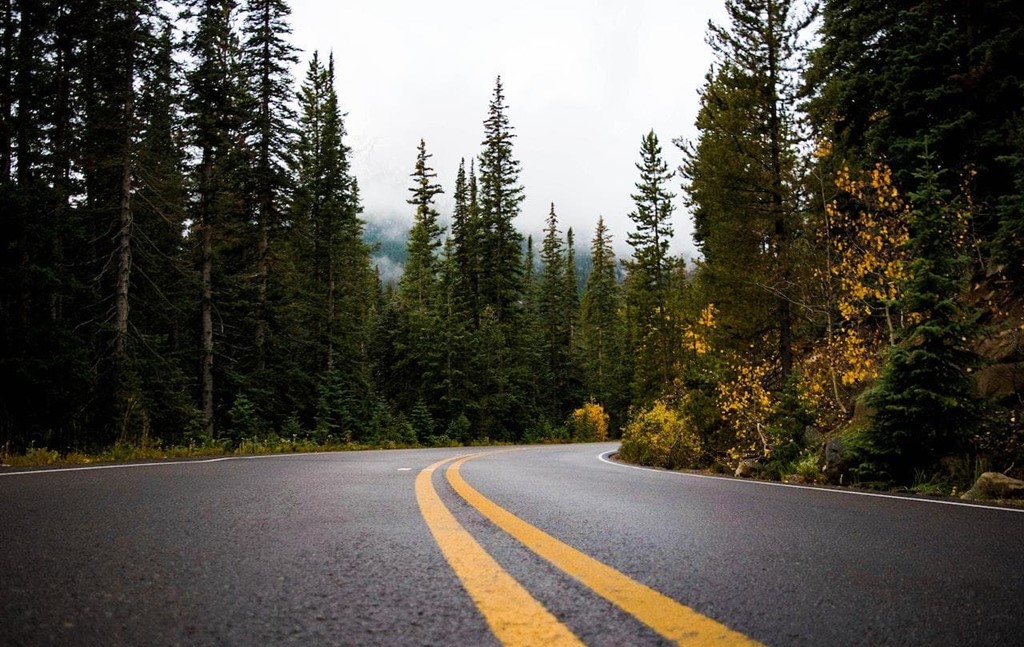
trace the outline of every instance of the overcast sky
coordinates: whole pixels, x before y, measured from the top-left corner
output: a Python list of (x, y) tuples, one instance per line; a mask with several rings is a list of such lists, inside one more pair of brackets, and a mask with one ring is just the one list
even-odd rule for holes
[[(704, 39), (708, 20), (723, 21), (722, 0), (523, 0), (503, 4), (484, 0), (369, 0), (349, 3), (330, 0), (292, 0), (293, 43), (303, 50), (295, 76), (301, 80), (312, 51), (334, 52), (339, 100), (347, 116), (348, 139), (368, 221), (389, 221), (408, 228), (414, 212), (406, 202), (419, 139), (423, 138), (445, 193), (438, 208), (447, 219), (459, 160), (479, 155), (484, 121), (497, 75), (502, 76), (510, 121), (515, 130), (514, 155), (520, 160), (526, 197), (516, 227), (525, 234), (539, 234), (553, 201), (563, 231), (571, 226), (581, 247), (589, 244), (599, 214), (605, 217), (620, 255), (629, 251), (626, 242), (641, 137), (653, 127), (671, 169), (682, 160), (672, 138), (693, 137), (699, 90), (712, 58)], [(674, 252), (692, 256), (691, 223), (680, 198), (676, 199)], [(674, 180), (672, 190), (679, 195), (679, 182)]]

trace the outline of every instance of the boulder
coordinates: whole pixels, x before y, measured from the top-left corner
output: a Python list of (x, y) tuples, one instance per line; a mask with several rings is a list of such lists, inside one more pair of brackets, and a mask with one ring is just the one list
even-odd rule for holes
[(1000, 399), (1024, 391), (1024, 362), (1016, 362), (1014, 363), (1002, 363), (990, 365), (983, 368), (975, 373), (975, 382), (978, 393), (981, 397)]
[(760, 458), (743, 458), (737, 466), (735, 473), (735, 477), (750, 478), (756, 476), (761, 469), (762, 465)]
[(824, 441), (824, 435), (821, 429), (813, 425), (807, 425), (804, 430), (804, 443), (808, 446), (820, 446)]
[(824, 448), (824, 469), (838, 468), (841, 464), (843, 459), (844, 445), (842, 437), (835, 437), (826, 441)]
[(1002, 330), (997, 334), (982, 339), (978, 344), (976, 350), (981, 357), (996, 364), (1019, 362), (1024, 361), (1024, 331), (1018, 328)]
[(996, 499), (1014, 499), (1024, 498), (1024, 481), (1018, 480), (997, 472), (986, 472), (981, 475), (971, 489), (962, 495), (961, 499), (973, 500)]
[(850, 423), (856, 426), (864, 426), (871, 422), (877, 412), (875, 408), (865, 403), (867, 391), (865, 391), (855, 398), (853, 405), (853, 414)]
[(849, 458), (846, 454), (844, 440), (840, 437), (834, 437), (825, 441), (822, 452), (823, 456), (823, 460), (821, 468), (826, 480), (830, 483), (835, 484), (843, 484), (850, 469)]

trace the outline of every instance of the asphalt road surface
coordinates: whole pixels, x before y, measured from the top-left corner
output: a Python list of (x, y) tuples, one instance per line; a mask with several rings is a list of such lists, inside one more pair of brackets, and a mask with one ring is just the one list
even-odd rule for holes
[(174, 462), (73, 470), (0, 470), (0, 645), (489, 645), (512, 644), (663, 645), (695, 639), (711, 644), (824, 645), (1010, 645), (1024, 642), (1024, 511), (778, 485), (633, 468), (606, 460), (616, 444), (508, 448), (446, 449), (303, 455)]

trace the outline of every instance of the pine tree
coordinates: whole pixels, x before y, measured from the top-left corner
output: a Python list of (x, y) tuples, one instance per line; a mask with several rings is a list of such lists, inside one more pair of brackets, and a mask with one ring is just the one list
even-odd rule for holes
[[(439, 306), (443, 355), (442, 385), (444, 390), (439, 397), (445, 408), (437, 417), (459, 427), (458, 420), (469, 422), (470, 417), (475, 420), (480, 385), (476, 347), (481, 322), (478, 295), (479, 267), (479, 234), (478, 211), (475, 199), (476, 185), (472, 163), (468, 177), (464, 160), (460, 160), (453, 195), (454, 203), (450, 236), (446, 239), (442, 275), (442, 288)], [(451, 438), (465, 442), (467, 430), (453, 428)]]
[[(197, 0), (187, 7), (196, 24), (188, 40), (188, 52), (194, 62), (188, 73), (189, 92), (186, 104), (192, 143), (196, 150), (195, 191), (192, 233), (197, 239), (198, 265), (200, 276), (200, 341), (201, 405), (207, 433), (213, 435), (215, 422), (215, 356), (217, 352), (214, 325), (214, 311), (218, 306), (219, 290), (215, 280), (222, 279), (224, 288), (231, 269), (216, 265), (215, 248), (227, 241), (226, 233), (237, 235), (236, 229), (245, 222), (245, 215), (239, 208), (241, 189), (238, 176), (241, 160), (238, 145), (242, 123), (242, 95), (236, 63), (238, 44), (232, 25), (237, 5), (231, 0)], [(224, 305), (234, 300), (226, 297)], [(224, 393), (224, 400), (233, 400)]]
[(537, 291), (537, 317), (540, 330), (539, 341), (540, 347), (537, 377), (539, 382), (538, 392), (542, 402), (542, 409), (549, 420), (556, 424), (562, 422), (569, 413), (572, 401), (571, 384), (571, 300), (566, 290), (567, 279), (566, 251), (560, 235), (554, 204), (552, 204), (548, 217), (540, 257), (542, 272)]
[[(158, 152), (153, 146), (173, 115), (169, 43), (157, 33), (165, 19), (155, 2), (137, 0), (130, 2), (99, 2), (85, 21), (90, 26), (83, 45), (86, 65), (81, 78), (88, 89), (81, 146), (82, 170), (86, 193), (85, 205), (78, 210), (95, 223), (96, 285), (113, 298), (97, 300), (112, 305), (111, 313), (95, 312), (95, 319), (113, 321), (112, 329), (99, 334), (110, 339), (109, 353), (101, 352), (101, 376), (95, 388), (108, 410), (104, 414), (120, 443), (146, 443), (154, 425), (163, 426), (149, 410), (161, 399), (149, 393), (149, 388), (158, 388), (145, 369), (159, 343), (145, 340), (144, 335), (163, 332), (164, 323), (157, 318), (155, 329), (137, 315), (143, 314), (140, 288), (144, 294), (158, 294), (170, 284), (156, 283), (162, 263), (177, 264), (179, 247), (160, 235), (158, 222), (173, 220), (156, 212), (138, 196), (166, 200), (168, 214), (175, 214), (180, 228), (182, 197), (179, 168), (181, 153), (171, 141)], [(159, 364), (169, 375), (181, 371), (163, 357)], [(153, 114), (153, 101), (161, 101), (164, 114)], [(137, 278), (138, 272), (153, 273), (146, 282)], [(149, 92), (164, 93), (159, 97), (148, 96)]]
[(451, 261), (453, 265), (454, 296), (457, 308), (464, 313), (477, 326), (479, 309), (477, 305), (478, 285), (478, 243), (479, 226), (477, 220), (477, 210), (470, 192), (471, 185), (465, 171), (465, 159), (460, 161), (453, 194), (454, 204), (451, 227)]
[(377, 381), (379, 390), (400, 413), (412, 418), (417, 407), (429, 407), (434, 417), (443, 418), (445, 414), (440, 400), (448, 392), (442, 385), (446, 371), (446, 360), (441, 341), (445, 336), (441, 325), (446, 316), (442, 310), (445, 300), (440, 283), (442, 260), (438, 254), (443, 233), (434, 204), (435, 197), (443, 192), (441, 186), (435, 182), (436, 174), (430, 166), (425, 142), (420, 139), (416, 163), (412, 175), (413, 185), (409, 190), (412, 196), (407, 202), (415, 207), (414, 223), (407, 239), (407, 261), (392, 308), (394, 312), (392, 325), (395, 329), (378, 331), (378, 335), (389, 338), (390, 364), (379, 368), (390, 373), (391, 378)]
[(583, 392), (586, 397), (603, 405), (617, 424), (623, 422), (630, 402), (629, 386), (632, 367), (624, 348), (625, 336), (621, 288), (617, 276), (617, 265), (612, 244), (612, 237), (603, 220), (600, 216), (590, 248), (591, 268), (582, 297), (578, 341), (578, 355), (582, 374)]
[[(768, 294), (763, 300), (768, 304), (781, 385), (793, 370), (794, 303), (793, 286), (797, 283), (795, 243), (801, 231), (798, 198), (794, 191), (799, 184), (796, 164), (799, 135), (792, 107), (796, 102), (797, 69), (802, 49), (801, 35), (815, 15), (798, 16), (792, 0), (727, 0), (728, 25), (709, 25), (708, 41), (718, 60), (702, 93), (702, 110), (697, 122), (702, 134), (699, 145), (688, 150), (683, 172), (687, 180), (686, 189), (695, 208), (696, 234), (706, 253), (706, 266), (727, 284), (741, 283), (748, 264), (761, 273), (746, 278)], [(713, 301), (721, 297), (729, 301), (728, 287), (711, 283)], [(746, 244), (743, 252), (732, 254), (733, 234), (750, 232), (734, 242)], [(736, 319), (728, 308), (720, 308), (726, 328)]]
[(914, 207), (910, 218), (912, 259), (906, 289), (906, 307), (914, 316), (915, 323), (907, 328), (900, 343), (891, 349), (878, 384), (869, 391), (866, 401), (876, 411), (864, 436), (867, 443), (862, 471), (867, 477), (892, 479), (909, 485), (917, 469), (934, 469), (942, 457), (962, 454), (967, 447), (967, 442), (978, 425), (978, 398), (969, 372), (977, 363), (977, 357), (963, 345), (974, 329), (968, 313), (958, 300), (966, 283), (968, 260), (962, 253), (961, 240), (967, 220), (963, 211), (967, 206), (954, 199), (943, 189), (940, 172), (929, 168), (919, 174), (920, 190), (911, 196)]
[(268, 287), (271, 271), (272, 239), (278, 235), (284, 225), (291, 189), (288, 157), (294, 130), (295, 113), (291, 106), (293, 95), (290, 67), (297, 62), (296, 49), (284, 39), (292, 32), (288, 20), (290, 9), (283, 0), (247, 0), (243, 9), (242, 40), (239, 58), (242, 67), (246, 70), (245, 89), (252, 111), (243, 127), (251, 158), (248, 185), (254, 205), (252, 210), (258, 231), (255, 257), (256, 297), (256, 317), (254, 339), (257, 379), (265, 379), (266, 350), (269, 322)]
[[(509, 344), (516, 344), (509, 350), (514, 363), (511, 367), (510, 378), (516, 385), (516, 395), (523, 406), (524, 416), (529, 411), (530, 427), (542, 427), (560, 422), (551, 418), (552, 394), (549, 389), (550, 383), (547, 356), (548, 346), (545, 335), (545, 322), (550, 320), (550, 313), (545, 311), (544, 285), (545, 271), (543, 264), (539, 262), (533, 235), (527, 235), (522, 270), (523, 282), (521, 308), (517, 316), (515, 333), (507, 337)], [(522, 379), (523, 373), (529, 373), (530, 379)]]
[(304, 361), (306, 375), (313, 389), (321, 394), (315, 415), (321, 433), (361, 433), (363, 427), (344, 428), (354, 421), (369, 420), (374, 402), (372, 370), (369, 363), (368, 350), (373, 314), (377, 301), (378, 285), (370, 265), (370, 253), (364, 242), (357, 181), (351, 175), (348, 146), (344, 143), (345, 129), (334, 85), (334, 63), (332, 55), (325, 67), (314, 52), (300, 94), (299, 137), (295, 146), (294, 161), (297, 184), (293, 210), (293, 252), (298, 260), (296, 282), (303, 286), (301, 303), (309, 355)]
[(566, 296), (566, 322), (569, 332), (570, 346), (575, 346), (580, 310), (580, 287), (578, 274), (574, 232), (571, 227), (566, 230), (566, 246), (564, 280), (564, 285), (563, 289)]
[[(428, 305), (434, 295), (435, 284), (438, 278), (440, 260), (438, 252), (442, 244), (443, 229), (438, 222), (438, 213), (434, 205), (435, 198), (443, 192), (440, 185), (435, 182), (436, 174), (428, 164), (431, 155), (426, 152), (425, 142), (421, 138), (413, 174), (414, 184), (409, 190), (413, 195), (407, 202), (415, 207), (414, 224), (410, 232), (407, 245), (407, 262), (400, 284), (400, 293), (412, 304), (422, 309)], [(464, 219), (464, 214), (458, 214), (459, 220)]]
[(142, 243), (134, 247), (132, 257), (134, 302), (132, 306), (133, 326), (138, 332), (134, 361), (146, 394), (146, 408), (153, 437), (168, 443), (186, 442), (185, 435), (198, 417), (196, 404), (193, 398), (195, 366), (193, 337), (189, 333), (198, 303), (197, 275), (190, 268), (184, 243), (187, 215), (187, 193), (181, 131), (181, 81), (174, 59), (173, 33), (170, 25), (153, 25), (154, 36), (147, 68), (142, 71), (141, 91), (138, 102), (138, 117), (145, 126), (137, 145), (138, 175), (136, 179), (135, 224)]
[(485, 138), (482, 144), (484, 148), (479, 157), (479, 256), (481, 264), (479, 292), (483, 307), (491, 307), (499, 324), (510, 321), (522, 290), (521, 236), (512, 223), (519, 213), (521, 203), (524, 198), (523, 188), (519, 183), (520, 162), (513, 157), (512, 142), (515, 136), (507, 115), (502, 81), (498, 76), (490, 105), (488, 116), (484, 123)]
[(669, 253), (669, 245), (674, 232), (670, 221), (674, 208), (672, 201), (675, 195), (667, 191), (666, 185), (673, 176), (662, 156), (662, 151), (656, 135), (653, 130), (643, 137), (641, 145), (641, 161), (635, 165), (640, 172), (640, 180), (636, 183), (637, 193), (632, 195), (636, 208), (630, 215), (636, 229), (627, 235), (627, 241), (633, 249), (633, 259), (626, 264), (629, 271), (628, 294), (633, 339), (632, 343), (637, 359), (634, 387), (636, 395), (641, 402), (653, 401), (671, 386), (676, 344), (671, 331), (671, 318), (667, 308), (671, 269), (674, 262)]
[(702, 92), (697, 124), (700, 135), (698, 143), (687, 145), (682, 171), (687, 202), (693, 215), (695, 242), (702, 258), (695, 280), (706, 304), (712, 304), (717, 313), (714, 345), (722, 350), (740, 353), (775, 327), (774, 296), (764, 287), (773, 284), (771, 259), (763, 244), (772, 226), (771, 212), (765, 206), (763, 165), (749, 163), (763, 158), (759, 140), (747, 141), (738, 136), (750, 129), (749, 123), (756, 118), (756, 96), (737, 85), (732, 70), (723, 70), (710, 75)]
[(476, 231), (472, 239), (464, 238), (467, 243), (468, 258), (472, 260), (470, 288), (475, 288), (475, 302), (471, 303), (475, 350), (471, 369), (472, 381), (476, 387), (477, 418), (470, 420), (481, 435), (506, 440), (518, 439), (535, 416), (528, 395), (532, 381), (528, 357), (530, 352), (526, 327), (521, 320), (525, 296), (523, 282), (522, 237), (513, 224), (524, 196), (519, 180), (519, 164), (512, 152), (513, 131), (507, 116), (503, 87), (499, 76), (484, 124), (483, 150), (479, 156), (479, 181), (472, 165), (468, 179), (468, 221)]
[(458, 427), (457, 420), (468, 421), (466, 414), (472, 400), (473, 385), (469, 375), (471, 349), (473, 338), (471, 334), (472, 324), (460, 296), (460, 275), (456, 261), (456, 248), (453, 234), (446, 239), (441, 262), (440, 279), (435, 310), (438, 321), (437, 351), (439, 355), (439, 378), (436, 387), (435, 419), (439, 424), (438, 431), (448, 435), (450, 439), (459, 442), (470, 440)]

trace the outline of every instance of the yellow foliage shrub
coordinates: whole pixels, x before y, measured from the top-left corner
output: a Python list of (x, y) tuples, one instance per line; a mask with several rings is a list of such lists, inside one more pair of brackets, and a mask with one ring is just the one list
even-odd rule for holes
[(608, 436), (609, 415), (605, 411), (602, 405), (593, 402), (589, 402), (572, 412), (567, 424), (572, 440), (579, 442), (601, 442), (606, 440)]
[(673, 468), (687, 468), (696, 466), (701, 454), (701, 445), (698, 433), (692, 421), (671, 408), (663, 401), (658, 401), (650, 408), (639, 412), (633, 416), (623, 431), (620, 455), (626, 461), (644, 465)]

